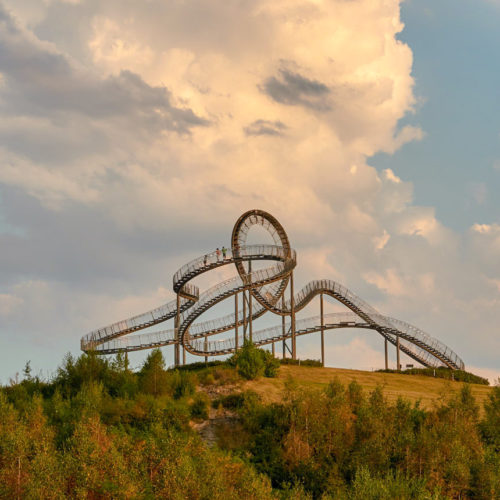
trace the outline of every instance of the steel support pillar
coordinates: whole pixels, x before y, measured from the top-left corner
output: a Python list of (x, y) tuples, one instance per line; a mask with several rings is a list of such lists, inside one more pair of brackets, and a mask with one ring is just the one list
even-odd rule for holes
[[(286, 357), (286, 320), (284, 314), (282, 317), (282, 334), (283, 338), (282, 343), (282, 358), (285, 359)], [(283, 293), (282, 300), (282, 309), (284, 312), (285, 308), (285, 300), (284, 295)]]
[[(204, 349), (206, 353), (208, 346), (208, 337), (206, 334), (204, 337)], [(206, 365), (208, 361), (208, 357), (206, 354), (205, 356), (205, 363)]]
[(385, 358), (385, 369), (388, 370), (388, 342), (387, 338), (384, 338), (384, 342)]
[(235, 296), (235, 350), (238, 350), (238, 344), (239, 340), (238, 335), (238, 293), (236, 293)]
[(397, 370), (399, 371), (401, 370), (400, 359), (400, 339), (398, 334), (397, 336), (397, 343), (396, 347), (397, 351)]
[(243, 339), (246, 340), (247, 330), (247, 308), (246, 291), (244, 288), (242, 292), (243, 304)]
[[(253, 340), (253, 331), (252, 310), (252, 293), (251, 289), (248, 290), (249, 312), (249, 337), (251, 343)], [(252, 285), (252, 262), (250, 259), (249, 264), (250, 285), (251, 283)]]
[(295, 324), (295, 314), (294, 291), (294, 285), (293, 270), (290, 275), (290, 282), (291, 312), (291, 326), (292, 348), (292, 359), (296, 359), (296, 347)]
[(325, 366), (325, 362), (324, 341), (324, 296), (322, 292), (320, 295), (320, 305), (321, 327), (321, 363), (323, 367)]
[(174, 332), (175, 332), (174, 357), (174, 365), (179, 367), (180, 361), (180, 340), (179, 336), (180, 318), (180, 296), (181, 295), (177, 294), (176, 301), (176, 312)]

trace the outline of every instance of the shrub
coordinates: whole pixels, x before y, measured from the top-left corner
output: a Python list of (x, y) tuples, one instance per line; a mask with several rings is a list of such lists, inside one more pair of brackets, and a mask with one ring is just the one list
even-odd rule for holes
[(280, 364), (278, 359), (273, 357), (271, 353), (262, 349), (257, 348), (250, 340), (246, 339), (242, 348), (232, 356), (228, 362), (231, 366), (236, 366), (238, 372), (240, 376), (248, 380), (254, 379), (263, 375), (267, 377), (275, 377), (279, 368)]
[(176, 399), (194, 394), (196, 387), (197, 383), (197, 379), (196, 374), (192, 373), (188, 371), (180, 371), (175, 370), (170, 373), (171, 381), (171, 385), (173, 397)]
[(264, 363), (262, 357), (256, 348), (245, 349), (244, 347), (238, 361), (237, 366), (238, 372), (242, 377), (249, 380), (254, 379), (261, 375), (264, 370)]
[(312, 367), (322, 367), (322, 364), (320, 360), (304, 359), (305, 360), (297, 359), (285, 358), (279, 360), (280, 364), (289, 365), (296, 365)]
[(446, 379), (483, 385), (489, 385), (489, 380), (469, 372), (461, 370), (452, 370), (451, 368), (443, 367), (436, 368), (410, 368), (400, 371), (392, 369), (385, 369), (377, 370), (378, 372), (389, 373), (396, 373), (408, 375), (420, 375)]
[(193, 403), (192, 403), (190, 408), (191, 412), (191, 417), (195, 419), (200, 419), (204, 420), (208, 418), (208, 410), (209, 402), (208, 398), (205, 394), (201, 393), (196, 393), (194, 397)]
[(264, 376), (269, 378), (273, 378), (277, 376), (280, 365), (279, 359), (275, 358), (270, 352), (260, 350), (263, 354), (264, 360)]
[(215, 380), (214, 375), (210, 372), (202, 372), (202, 373), (198, 375), (199, 380), (202, 385), (211, 385), (215, 384)]

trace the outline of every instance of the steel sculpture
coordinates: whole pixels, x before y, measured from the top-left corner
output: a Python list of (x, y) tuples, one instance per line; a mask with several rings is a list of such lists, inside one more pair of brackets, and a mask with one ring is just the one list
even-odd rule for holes
[[(175, 350), (175, 364), (179, 366), (181, 349), (185, 358), (185, 351), (203, 357), (229, 354), (238, 349), (248, 337), (257, 346), (271, 344), (274, 355), (276, 342), (282, 342), (284, 358), (287, 349), (294, 360), (297, 356), (296, 336), (321, 332), (321, 359), (324, 366), (324, 331), (340, 328), (363, 328), (378, 332), (384, 339), (386, 369), (388, 365), (387, 344), (396, 345), (398, 370), (400, 350), (426, 367), (445, 366), (454, 369), (464, 369), (464, 363), (450, 348), (416, 327), (404, 322), (381, 314), (341, 284), (331, 280), (313, 280), (294, 295), (293, 274), (296, 263), (296, 253), (291, 247), (285, 230), (273, 216), (263, 210), (252, 210), (243, 214), (235, 224), (231, 238), (231, 249), (223, 256), (214, 252), (193, 260), (179, 269), (173, 276), (173, 288), (177, 295), (176, 299), (158, 308), (91, 332), (81, 339), (81, 349), (99, 354), (110, 354), (173, 345)], [(236, 267), (237, 275), (210, 288), (201, 293), (191, 282), (197, 276), (229, 264)], [(201, 315), (216, 304), (234, 296), (234, 313), (214, 320), (195, 322)], [(247, 245), (248, 232), (255, 225), (263, 226), (273, 238), (274, 245)], [(283, 317), (280, 325), (253, 332), (253, 321), (267, 312)], [(319, 295), (320, 299), (320, 316), (296, 320), (296, 314)], [(326, 294), (347, 306), (348, 310), (342, 313), (324, 314), (323, 298)], [(170, 319), (174, 319), (174, 329), (134, 335), (129, 335)], [(252, 264), (258, 261), (271, 261), (272, 266), (252, 271)], [(221, 339), (209, 340), (212, 336), (233, 332)]]

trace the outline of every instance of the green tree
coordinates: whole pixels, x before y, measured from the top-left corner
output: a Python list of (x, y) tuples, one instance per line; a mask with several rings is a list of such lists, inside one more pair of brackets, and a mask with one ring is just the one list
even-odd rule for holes
[(153, 349), (147, 357), (139, 373), (140, 387), (143, 392), (157, 396), (165, 394), (169, 391), (167, 374), (165, 370), (165, 361), (162, 353), (160, 349)]
[(264, 376), (269, 378), (273, 378), (277, 376), (280, 367), (280, 363), (279, 359), (274, 357), (270, 351), (260, 350), (263, 356), (264, 366)]
[(496, 453), (500, 453), (500, 385), (498, 385), (493, 387), (488, 399), (484, 405), (485, 414), (481, 424), (482, 433), (487, 444), (493, 447)]
[(235, 353), (229, 361), (232, 365), (236, 366), (239, 374), (244, 378), (248, 380), (254, 379), (263, 375), (267, 377), (276, 377), (280, 364), (278, 359), (274, 358), (270, 352), (257, 348), (249, 339), (245, 339), (243, 346), (240, 350)]

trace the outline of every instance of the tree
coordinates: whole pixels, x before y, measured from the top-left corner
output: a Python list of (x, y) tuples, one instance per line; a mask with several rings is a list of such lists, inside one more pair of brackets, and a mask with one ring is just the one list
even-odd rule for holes
[(239, 374), (244, 378), (248, 380), (254, 379), (259, 376), (274, 377), (276, 376), (280, 365), (279, 360), (273, 357), (271, 353), (258, 348), (249, 340), (245, 339), (242, 349), (235, 353), (230, 360), (230, 363), (236, 366)]
[(32, 370), (30, 364), (30, 360), (28, 360), (25, 365), (24, 369), (23, 370), (24, 379), (28, 381), (31, 381), (32, 379), (31, 374)]
[(264, 362), (263, 357), (256, 346), (249, 340), (245, 339), (242, 349), (233, 356), (238, 372), (242, 377), (248, 380), (251, 380), (263, 374), (265, 365)]
[(146, 359), (139, 374), (140, 380), (140, 387), (145, 392), (157, 396), (164, 394), (168, 392), (167, 375), (165, 368), (165, 361), (162, 353), (160, 349), (153, 349)]
[(495, 386), (489, 396), (488, 400), (484, 405), (485, 414), (481, 424), (481, 429), (487, 444), (491, 445), (496, 452), (500, 454), (500, 386)]

